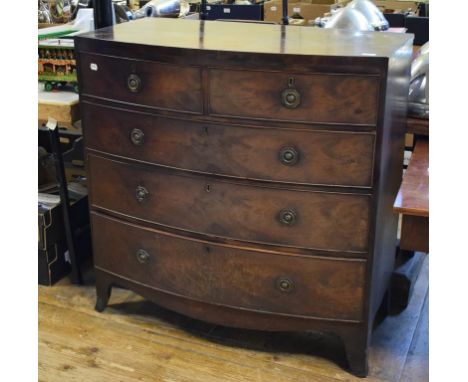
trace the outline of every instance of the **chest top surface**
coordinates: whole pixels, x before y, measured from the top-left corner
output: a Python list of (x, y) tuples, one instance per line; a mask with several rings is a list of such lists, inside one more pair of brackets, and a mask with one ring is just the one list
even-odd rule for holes
[(286, 26), (266, 24), (172, 19), (158, 18), (146, 18), (139, 20), (120, 24), (81, 35), (78, 39), (90, 39), (117, 43), (214, 51), (296, 55), (363, 57), (391, 57), (397, 54), (403, 48), (411, 47), (413, 35), (384, 32), (365, 32), (351, 33), (337, 29), (325, 29), (309, 27)]

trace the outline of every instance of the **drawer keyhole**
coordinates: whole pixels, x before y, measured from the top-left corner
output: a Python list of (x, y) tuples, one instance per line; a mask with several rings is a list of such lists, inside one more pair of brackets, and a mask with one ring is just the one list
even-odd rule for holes
[(293, 109), (297, 108), (300, 105), (301, 101), (301, 95), (297, 90), (295, 87), (295, 78), (293, 77), (289, 77), (288, 79), (287, 86), (289, 87), (282, 91), (281, 96), (281, 101), (282, 105), (286, 107), (286, 108)]

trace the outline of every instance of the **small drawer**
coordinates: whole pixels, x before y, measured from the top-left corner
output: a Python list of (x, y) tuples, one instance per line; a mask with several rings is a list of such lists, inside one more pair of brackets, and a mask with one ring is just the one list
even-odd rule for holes
[(84, 103), (83, 111), (83, 121), (86, 131), (86, 141), (89, 148), (112, 154), (185, 170), (225, 176), (258, 180), (306, 184), (372, 187), (373, 158), (375, 139), (375, 133), (317, 131), (270, 128), (260, 128), (192, 122)]
[(195, 240), (151, 230), (92, 213), (94, 261), (97, 267), (159, 290), (203, 302), (267, 313), (304, 316), (328, 319), (362, 321), (363, 309), (366, 261), (354, 259), (327, 259), (256, 251)]
[(201, 84), (201, 72), (199, 68), (177, 66), (147, 61), (112, 57), (82, 53), (80, 57), (80, 81), (81, 93), (90, 96), (95, 96), (118, 101), (168, 110), (181, 111), (201, 114), (203, 106)]
[(177, 173), (161, 168), (119, 162), (98, 156), (88, 155), (88, 167), (91, 187), (90, 192), (92, 206), (101, 208), (165, 226), (196, 233), (258, 243), (328, 251), (367, 253), (370, 205), (371, 196), (360, 194), (334, 193), (307, 190), (289, 190), (282, 188), (242, 184), (231, 181), (223, 181), (208, 177)]
[(210, 114), (215, 115), (273, 120), (294, 121), (306, 123), (337, 123), (375, 125), (377, 121), (379, 98), (379, 78), (375, 76), (331, 74), (296, 74), (226, 70), (211, 69), (209, 74)]

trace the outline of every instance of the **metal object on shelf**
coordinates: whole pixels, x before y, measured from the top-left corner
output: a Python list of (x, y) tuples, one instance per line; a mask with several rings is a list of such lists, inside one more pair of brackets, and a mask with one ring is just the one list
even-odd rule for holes
[(314, 25), (319, 27), (330, 28), (345, 29), (351, 31), (381, 31), (389, 29), (389, 24), (382, 13), (377, 7), (376, 5), (369, 0), (354, 0), (345, 7), (337, 10), (329, 17), (318, 18), (314, 21)]
[(374, 29), (362, 13), (356, 10), (351, 8), (346, 7), (341, 10), (337, 12), (326, 22), (320, 19), (316, 20), (316, 25), (323, 25), (324, 23), (324, 28), (328, 29), (331, 28), (344, 29), (352, 31), (373, 31)]
[(43, 0), (39, 0), (38, 5), (38, 22), (41, 23), (51, 23), (53, 22), (53, 18), (50, 11), (48, 2), (46, 2)]
[(429, 41), (420, 48), (417, 56), (413, 61), (411, 68), (411, 76), (409, 92), (409, 108), (408, 113), (409, 115), (421, 118), (429, 118)]
[(389, 23), (385, 18), (383, 14), (373, 2), (369, 0), (354, 0), (346, 6), (345, 9), (352, 9), (357, 11), (361, 13), (372, 27), (376, 31), (381, 31), (389, 29)]
[(140, 9), (133, 13), (133, 18), (138, 19), (146, 17), (172, 17), (176, 18), (179, 17), (181, 9), (181, 0), (152, 0), (147, 3)]

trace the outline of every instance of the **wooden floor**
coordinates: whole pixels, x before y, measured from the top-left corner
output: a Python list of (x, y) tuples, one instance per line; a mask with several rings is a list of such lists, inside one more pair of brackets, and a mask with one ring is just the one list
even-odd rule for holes
[[(341, 343), (334, 337), (310, 333), (271, 333), (225, 328), (193, 320), (158, 307), (126, 290), (114, 288), (109, 307), (102, 314), (94, 311), (95, 293), (91, 279), (82, 287), (70, 285), (66, 279), (53, 287), (39, 287), (39, 381), (46, 382), (128, 382), (133, 381), (196, 382), (228, 381), (285, 382), (363, 381), (348, 373)], [(428, 260), (426, 259), (415, 287), (415, 292), (407, 309), (399, 315), (388, 317), (375, 328), (369, 359), (370, 373), (367, 381), (398, 382), (428, 381)]]

